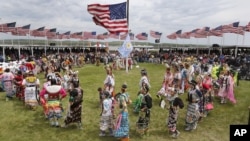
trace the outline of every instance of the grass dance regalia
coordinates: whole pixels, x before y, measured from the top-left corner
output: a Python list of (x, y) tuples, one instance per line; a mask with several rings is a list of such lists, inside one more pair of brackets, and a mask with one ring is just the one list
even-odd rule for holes
[(152, 99), (149, 93), (148, 94), (149, 90), (149, 86), (145, 83), (142, 88), (141, 91), (142, 95), (143, 93), (142, 101), (139, 114), (139, 118), (137, 122), (136, 123), (136, 131), (140, 134), (142, 135), (147, 133), (148, 131), (150, 120), (150, 111), (151, 113), (150, 109), (152, 108)]
[(38, 101), (39, 89), (40, 82), (38, 78), (35, 76), (34, 75), (33, 71), (29, 71), (27, 74), (27, 75), (23, 81), (22, 84), (25, 88), (24, 93), (24, 99), (25, 105), (29, 107), (30, 109), (35, 110), (39, 103)]
[[(40, 92), (40, 96), (42, 100), (42, 101), (46, 101), (46, 106), (47, 111), (45, 111), (46, 115), (50, 122), (51, 126), (54, 126), (59, 127), (58, 118), (59, 120), (62, 116), (63, 109), (62, 108), (61, 101), (65, 96), (66, 98), (66, 92), (62, 87), (61, 85), (57, 85), (57, 83), (55, 79), (53, 77), (51, 80), (51, 85), (48, 86)], [(45, 96), (47, 93), (47, 99)]]

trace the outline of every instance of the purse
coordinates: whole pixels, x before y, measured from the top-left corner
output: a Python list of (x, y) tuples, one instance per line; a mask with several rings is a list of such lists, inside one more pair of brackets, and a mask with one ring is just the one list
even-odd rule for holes
[(213, 107), (213, 103), (208, 103), (205, 105), (205, 109), (208, 110), (213, 110), (214, 106)]

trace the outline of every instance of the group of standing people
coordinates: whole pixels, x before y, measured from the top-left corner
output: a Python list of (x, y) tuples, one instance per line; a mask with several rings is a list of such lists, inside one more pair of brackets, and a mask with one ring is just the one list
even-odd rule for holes
[[(80, 83), (79, 79), (76, 79), (77, 73), (73, 74), (70, 71), (65, 74), (71, 73), (69, 76), (69, 82), (70, 88), (65, 88), (65, 85), (63, 85), (63, 79), (61, 76), (60, 72), (56, 72), (51, 65), (46, 73), (46, 81), (40, 86), (40, 81), (32, 69), (24, 68), (26, 66), (22, 65), (17, 70), (13, 72), (7, 67), (0, 76), (3, 88), (6, 93), (6, 102), (16, 97), (23, 103), (25, 107), (27, 107), (32, 110), (36, 111), (37, 108), (40, 104), (43, 108), (44, 117), (49, 120), (50, 125), (56, 127), (65, 127), (72, 123), (77, 123), (78, 127), (82, 130), (82, 125), (81, 120), (82, 114), (83, 89), (80, 87)], [(64, 109), (61, 101), (67, 97), (69, 97), (68, 104), (66, 110), (66, 114), (63, 125), (60, 125), (59, 119), (63, 118), (63, 113)]]
[(162, 108), (169, 110), (169, 114), (167, 120), (167, 125), (171, 134), (171, 136), (175, 138), (179, 136), (180, 132), (176, 129), (177, 125), (178, 113), (178, 109), (184, 107), (184, 104), (180, 96), (185, 93), (187, 93), (186, 97), (187, 103), (187, 109), (185, 121), (185, 130), (188, 131), (194, 130), (197, 128), (198, 122), (205, 118), (212, 109), (214, 109), (214, 99), (218, 97), (221, 104), (225, 104), (229, 101), (235, 104), (236, 100), (234, 96), (234, 89), (237, 85), (236, 86), (237, 78), (237, 72), (233, 72), (233, 71), (224, 61), (224, 63), (199, 60), (185, 61), (176, 59), (166, 64), (166, 70), (162, 84), (161, 88), (158, 92), (156, 96), (161, 99), (160, 104)]
[[(187, 111), (185, 121), (186, 131), (196, 130), (199, 121), (203, 118), (207, 116), (208, 112), (213, 109), (214, 96), (218, 96), (221, 100), (221, 104), (225, 104), (228, 100), (235, 104), (234, 91), (235, 83), (234, 74), (226, 63), (218, 64), (217, 62), (211, 63), (207, 62), (207, 69), (204, 69), (201, 62), (196, 61), (183, 63), (178, 60), (173, 60), (166, 68), (161, 88), (157, 95), (161, 100), (161, 107), (169, 110), (167, 121), (167, 126), (172, 137), (176, 138), (181, 134), (177, 127), (178, 111), (184, 107), (184, 103), (180, 96), (186, 92), (187, 94)], [(83, 90), (80, 86), (80, 82), (77, 78), (77, 74), (73, 72), (70, 66), (63, 77), (53, 69), (53, 63), (46, 72), (46, 81), (40, 89), (40, 81), (32, 71), (22, 72), (21, 69), (15, 74), (7, 68), (4, 73), (0, 75), (0, 79), (2, 79), (4, 89), (6, 93), (6, 102), (16, 94), (24, 104), (34, 110), (41, 103), (44, 115), (49, 121), (51, 126), (56, 127), (66, 127), (71, 123), (77, 123), (78, 128), (82, 129), (81, 110), (82, 112)], [(100, 105), (101, 109), (100, 120), (100, 131), (99, 136), (113, 136), (124, 141), (129, 141), (129, 119), (128, 106), (131, 102), (129, 94), (127, 90), (127, 84), (123, 84), (120, 90), (115, 90), (115, 77), (112, 71), (112, 67), (107, 65), (105, 69), (106, 71), (106, 77), (101, 88), (97, 88), (100, 95)], [(152, 104), (152, 98), (149, 92), (151, 88), (150, 81), (148, 77), (146, 69), (142, 69), (139, 84), (139, 89), (136, 100), (133, 103), (134, 112), (138, 114), (138, 119), (136, 123), (136, 131), (142, 134), (146, 134), (149, 128)], [(62, 112), (64, 111), (62, 104), (62, 100), (69, 96), (66, 111), (66, 116), (64, 120), (64, 124), (60, 126), (59, 121), (63, 116)], [(18, 86), (18, 91), (13, 92), (13, 85)], [(70, 82), (70, 86), (64, 83), (66, 79)]]

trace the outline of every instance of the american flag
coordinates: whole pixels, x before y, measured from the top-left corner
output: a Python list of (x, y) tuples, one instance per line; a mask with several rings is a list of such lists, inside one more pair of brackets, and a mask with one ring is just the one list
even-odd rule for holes
[(45, 37), (45, 34), (47, 30), (45, 30), (45, 27), (41, 27), (37, 29), (31, 31), (30, 34), (31, 36), (40, 37)]
[(190, 32), (190, 37), (195, 37), (196, 33), (199, 29), (200, 28), (197, 28), (191, 31)]
[(138, 40), (148, 40), (148, 34), (144, 32), (140, 33), (135, 36)]
[(205, 35), (206, 36), (210, 29), (210, 27), (204, 27), (196, 31), (196, 34)]
[(120, 36), (120, 40), (125, 40), (127, 35), (126, 32), (125, 34), (121, 34)]
[(190, 39), (190, 34), (192, 33), (188, 32), (183, 32), (185, 33), (181, 33), (179, 36), (179, 38), (184, 39)]
[(126, 11), (127, 3), (125, 2), (122, 3), (109, 5), (93, 4), (88, 5), (88, 9), (87, 9), (90, 14), (94, 16), (93, 19), (93, 20), (96, 24), (105, 28), (111, 33), (128, 32), (128, 27)]
[(109, 37), (108, 33), (106, 32), (102, 34), (98, 34), (97, 37), (97, 39), (102, 40), (110, 38)]
[(16, 27), (15, 30), (11, 31), (12, 35), (23, 36), (27, 36), (25, 35), (29, 34), (30, 28), (30, 24), (20, 27)]
[(59, 39), (70, 39), (70, 31), (68, 31), (64, 33), (59, 35)]
[(250, 32), (250, 22), (245, 26), (244, 31)]
[(56, 32), (56, 28), (51, 28), (53, 29), (48, 29), (50, 30), (46, 31), (46, 37), (51, 39), (56, 37), (57, 33)]
[(88, 39), (96, 39), (96, 32), (94, 31), (92, 32), (83, 32), (83, 36)]
[(182, 32), (182, 30), (179, 30), (175, 32), (166, 36), (168, 37), (166, 38), (171, 39), (177, 39), (177, 37), (180, 37)]
[(129, 33), (130, 39), (130, 40), (134, 40), (134, 33)]
[[(122, 34), (124, 35), (120, 35), (120, 40), (125, 40), (127, 36), (127, 34)], [(130, 40), (134, 40), (134, 33), (129, 33)]]
[(209, 36), (213, 36), (222, 37), (223, 35), (222, 29), (222, 25), (219, 26), (213, 29), (211, 29), (207, 35)]
[(14, 30), (15, 30), (16, 22), (12, 22), (10, 23), (0, 24), (0, 32), (10, 32)]
[(83, 36), (83, 32), (76, 32), (72, 34), (71, 33), (70, 38), (81, 39), (83, 38), (82, 34)]
[(162, 34), (162, 33), (156, 31), (150, 30), (150, 36), (154, 38), (160, 39)]
[(109, 36), (109, 38), (119, 39), (119, 35), (121, 34), (118, 33), (110, 33)]
[(47, 39), (61, 39), (61, 34), (59, 32), (55, 32), (55, 35), (51, 36), (47, 36)]
[(222, 28), (223, 33), (233, 33), (239, 26), (239, 22), (235, 22), (227, 25), (223, 25)]

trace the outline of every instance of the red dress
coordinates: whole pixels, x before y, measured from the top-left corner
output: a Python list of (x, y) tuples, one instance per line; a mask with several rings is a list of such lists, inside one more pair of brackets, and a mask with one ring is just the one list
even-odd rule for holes
[(20, 100), (24, 100), (24, 87), (22, 86), (23, 76), (24, 75), (16, 75), (14, 78), (14, 83), (16, 86), (16, 97)]

